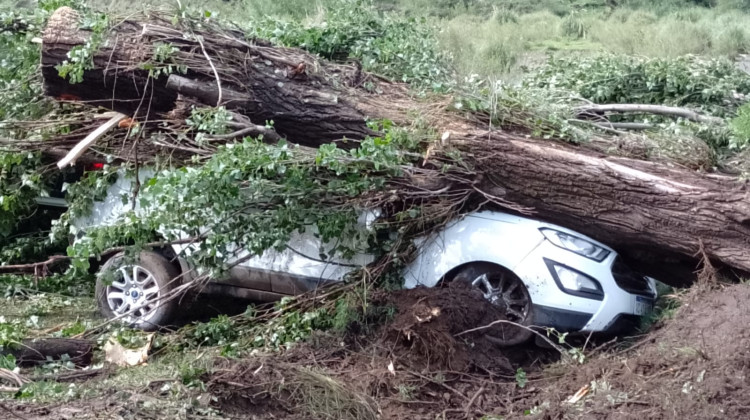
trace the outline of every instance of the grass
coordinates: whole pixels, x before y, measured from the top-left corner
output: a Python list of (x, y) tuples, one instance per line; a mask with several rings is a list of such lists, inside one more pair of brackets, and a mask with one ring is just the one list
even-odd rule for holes
[(301, 401), (307, 412), (316, 418), (325, 419), (335, 419), (346, 418), (366, 420), (374, 420), (380, 417), (373, 401), (368, 397), (353, 390), (350, 384), (343, 383), (319, 371), (306, 368), (298, 368), (296, 378), (299, 384), (297, 391), (297, 396)]
[(643, 317), (639, 330), (644, 333), (648, 331), (655, 325), (673, 319), (682, 304), (689, 289), (684, 289), (676, 290), (660, 282), (657, 283), (658, 295), (654, 308), (647, 316)]
[[(117, 369), (103, 378), (81, 383), (71, 384), (42, 381), (33, 382), (21, 390), (22, 399), (32, 402), (45, 403), (95, 398), (111, 394), (112, 390), (133, 394), (141, 393), (150, 387), (160, 392), (159, 404), (163, 408), (178, 411), (180, 404), (193, 404), (189, 399), (204, 388), (199, 375), (210, 370), (220, 353), (220, 348), (194, 349), (181, 351), (168, 348), (154, 350), (154, 354), (145, 365)], [(93, 297), (69, 297), (51, 293), (36, 293), (4, 298), (2, 315), (4, 322), (20, 322), (24, 325), (27, 337), (46, 337), (65, 336), (66, 331), (78, 332), (77, 325), (92, 326), (104, 321), (98, 313)], [(20, 374), (32, 376), (58, 372), (62, 373), (69, 368), (58, 362), (53, 362), (39, 368), (22, 370)], [(95, 355), (95, 360), (103, 360), (104, 354)], [(2, 394), (0, 398), (11, 398), (12, 394)], [(110, 333), (105, 333), (100, 339), (106, 340)]]
[[(313, 19), (320, 14), (321, 10), (341, 2), (337, 0), (317, 0), (313, 1), (295, 0), (278, 1), (274, 0), (236, 0), (232, 1), (212, 0), (179, 0), (179, 2), (185, 8), (195, 10), (208, 10), (212, 12), (212, 16), (227, 19), (241, 25), (253, 19), (265, 16), (270, 16), (294, 19)], [(134, 7), (138, 10), (150, 10), (155, 8), (164, 9), (176, 9), (178, 0), (167, 2), (156, 0), (138, 0), (131, 3), (127, 3), (116, 0), (87, 0), (86, 3), (100, 10), (127, 13), (133, 11)]]
[[(545, 55), (534, 50), (532, 46), (551, 40), (561, 41), (556, 28), (559, 18), (547, 11), (520, 16), (516, 21), (503, 21), (493, 17), (485, 18), (469, 15), (462, 15), (449, 20), (440, 21), (439, 39), (443, 47), (452, 55), (454, 63), (459, 74), (467, 75), (475, 73), (485, 77), (508, 78), (521, 72), (524, 68), (537, 66), (545, 61)], [(550, 27), (550, 21), (555, 23)]]
[[(716, 8), (697, 7), (700, 1), (676, 0), (647, 1), (633, 0), (620, 2), (620, 7), (610, 8), (605, 0), (545, 0), (534, 2), (514, 0), (459, 1), (453, 0), (372, 0), (380, 9), (419, 17), (426, 16), (438, 31), (443, 48), (452, 54), (454, 66), (462, 78), (472, 74), (490, 78), (516, 82), (522, 74), (544, 62), (547, 54), (607, 52), (655, 57), (675, 57), (687, 54), (714, 56), (731, 56), (750, 51), (750, 14), (743, 12), (744, 0), (719, 0)], [(210, 10), (215, 17), (226, 18), (242, 26), (258, 17), (267, 16), (321, 23), (326, 20), (326, 8), (341, 7), (341, 0), (288, 1), (254, 0), (220, 1), (181, 0), (181, 4), (188, 9)], [(99, 9), (127, 13), (140, 9), (174, 7), (176, 3), (165, 3), (154, 0), (141, 0), (134, 4), (111, 0), (89, 0), (89, 4)]]
[(86, 325), (91, 325), (102, 320), (98, 314), (93, 297), (71, 297), (55, 294), (41, 293), (27, 295), (22, 297), (6, 298), (3, 304), (2, 315), (9, 321), (18, 320), (27, 323), (30, 328), (31, 335), (41, 335), (44, 331), (53, 330), (49, 333), (55, 333), (69, 327), (73, 327), (77, 322)]
[(742, 12), (700, 8), (677, 9), (662, 16), (649, 11), (621, 9), (611, 12), (594, 11), (561, 17), (549, 11), (542, 11), (519, 15), (513, 19), (507, 19), (504, 14), (498, 12), (486, 17), (464, 14), (439, 21), (440, 37), (443, 46), (453, 55), (456, 68), (463, 74), (475, 73), (486, 77), (509, 79), (544, 60), (544, 53), (555, 54), (586, 53), (594, 51), (654, 57), (676, 57), (688, 54), (707, 56), (734, 56), (750, 51), (750, 15)]

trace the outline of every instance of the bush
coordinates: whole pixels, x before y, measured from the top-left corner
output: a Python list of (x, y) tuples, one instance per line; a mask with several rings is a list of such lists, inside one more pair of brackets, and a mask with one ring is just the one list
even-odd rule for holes
[(748, 45), (750, 45), (745, 29), (739, 26), (730, 26), (719, 34), (715, 43), (717, 51), (730, 55), (733, 55), (739, 53), (748, 53)]
[(750, 94), (750, 77), (736, 67), (732, 61), (725, 59), (705, 59), (689, 56), (672, 59), (647, 59), (638, 57), (614, 55), (598, 55), (589, 57), (553, 59), (542, 69), (528, 79), (527, 83), (536, 86), (568, 89), (595, 103), (642, 103), (692, 107), (720, 116), (732, 115), (742, 102), (743, 95)]
[(518, 14), (506, 8), (501, 8), (493, 7), (493, 11), (492, 18), (495, 21), (500, 24), (514, 23), (518, 23)]
[(670, 16), (677, 20), (691, 23), (695, 23), (699, 21), (705, 14), (703, 10), (696, 8), (688, 8), (684, 9), (680, 9), (676, 11), (672, 14)]
[(750, 0), (717, 0), (717, 7), (721, 10), (740, 10), (744, 12), (750, 12)]
[(561, 25), (561, 34), (566, 37), (576, 39), (586, 38), (589, 30), (588, 26), (579, 13), (571, 13), (562, 20)]
[(482, 49), (480, 53), (482, 57), (489, 65), (493, 69), (502, 72), (508, 72), (515, 64), (517, 60), (517, 54), (503, 42), (499, 42), (490, 45)]
[(657, 22), (660, 19), (655, 14), (645, 11), (640, 10), (636, 10), (631, 12), (628, 18), (627, 22), (632, 24), (639, 25), (649, 25)]
[(747, 103), (738, 109), (736, 117), (730, 121), (730, 125), (734, 134), (733, 138), (730, 142), (730, 147), (737, 149), (743, 149), (750, 145), (750, 103)]
[(339, 0), (337, 5), (326, 9), (317, 23), (306, 25), (298, 21), (291, 22), (268, 18), (253, 23), (249, 29), (251, 35), (270, 40), (277, 44), (298, 47), (332, 60), (359, 59), (366, 70), (416, 85), (439, 85), (450, 79), (450, 73), (446, 67), (447, 57), (439, 49), (433, 32), (424, 19), (406, 18), (392, 14), (380, 12), (368, 2), (355, 0)]

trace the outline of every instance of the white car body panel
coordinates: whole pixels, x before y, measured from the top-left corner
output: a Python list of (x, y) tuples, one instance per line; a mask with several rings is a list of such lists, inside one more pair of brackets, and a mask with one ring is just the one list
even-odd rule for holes
[[(532, 301), (536, 305), (594, 314), (583, 331), (596, 331), (605, 329), (618, 314), (635, 314), (636, 297), (618, 287), (612, 275), (611, 267), (617, 255), (613, 249), (579, 233), (562, 227), (509, 214), (494, 212), (482, 212), (469, 215), (452, 223), (443, 230), (430, 237), (421, 240), (418, 256), (404, 273), (406, 289), (419, 286), (434, 287), (450, 270), (465, 264), (481, 261), (495, 263), (511, 270), (524, 281)], [(600, 301), (569, 294), (557, 287), (543, 258), (569, 266), (599, 281), (604, 291), (604, 299)], [(582, 238), (609, 251), (609, 255), (600, 263), (559, 247), (546, 240), (539, 230), (543, 228), (550, 228)]]
[(468, 216), (451, 223), (443, 230), (429, 237), (420, 239), (417, 243), (419, 251), (415, 261), (409, 265), (404, 274), (406, 287), (411, 288), (419, 286), (434, 287), (450, 270), (467, 263), (482, 261), (491, 262), (513, 270), (530, 252), (546, 239), (537, 229), (529, 229), (526, 219), (513, 215), (491, 212), (483, 212)]

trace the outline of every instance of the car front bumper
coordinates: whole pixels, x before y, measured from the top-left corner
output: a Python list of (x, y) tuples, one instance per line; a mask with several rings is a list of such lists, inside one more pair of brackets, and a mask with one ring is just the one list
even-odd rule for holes
[[(512, 270), (526, 283), (535, 310), (535, 324), (552, 327), (561, 331), (610, 332), (621, 329), (627, 319), (631, 321), (647, 313), (652, 309), (656, 294), (653, 279), (648, 279), (646, 287), (635, 292), (625, 290), (618, 285), (613, 272), (613, 266), (618, 256), (613, 250), (602, 262), (597, 262), (556, 246), (545, 239)], [(604, 296), (598, 298), (584, 297), (563, 289), (555, 280), (545, 260), (555, 262), (571, 268), (597, 281), (601, 287)]]

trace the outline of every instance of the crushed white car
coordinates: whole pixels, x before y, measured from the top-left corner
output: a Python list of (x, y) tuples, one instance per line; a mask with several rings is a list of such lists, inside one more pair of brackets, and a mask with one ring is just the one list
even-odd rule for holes
[[(417, 256), (403, 273), (406, 288), (433, 287), (450, 282), (465, 282), (476, 288), (492, 303), (502, 307), (509, 320), (522, 325), (554, 328), (561, 332), (617, 332), (635, 323), (652, 309), (656, 294), (655, 281), (628, 268), (616, 251), (592, 239), (566, 228), (506, 213), (487, 211), (469, 214), (453, 222), (432, 236), (417, 240)], [(371, 262), (373, 257), (365, 254), (347, 260), (335, 259), (325, 261), (308, 256), (317, 255), (322, 243), (313, 234), (300, 233), (291, 238), (286, 251), (267, 251), (264, 255), (253, 257), (233, 268), (227, 278), (213, 280), (203, 292), (245, 298), (256, 301), (270, 301), (308, 291), (327, 283), (341, 281), (346, 274)], [(178, 312), (177, 301), (159, 302), (161, 297), (179, 284), (190, 280), (189, 270), (184, 261), (176, 262), (162, 252), (142, 252), (137, 262), (128, 262), (119, 254), (107, 261), (103, 268), (116, 277), (105, 282), (100, 276), (96, 288), (100, 309), (109, 319), (118, 316), (135, 327), (153, 329), (168, 324)], [(121, 176), (110, 188), (104, 201), (96, 203), (91, 216), (76, 222), (78, 229), (109, 223), (126, 210), (121, 195), (130, 191), (130, 180)], [(488, 337), (501, 345), (513, 345), (527, 340), (532, 332), (525, 330), (506, 337)], [(172, 245), (173, 255), (183, 255), (188, 245)], [(375, 213), (363, 216), (362, 223), (371, 223)]]

